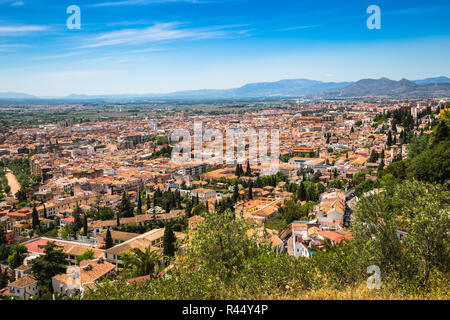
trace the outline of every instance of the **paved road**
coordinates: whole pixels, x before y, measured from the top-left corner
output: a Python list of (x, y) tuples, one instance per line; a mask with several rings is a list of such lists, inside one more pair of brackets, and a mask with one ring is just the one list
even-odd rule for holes
[(16, 178), (12, 173), (13, 172), (8, 171), (6, 174), (6, 177), (8, 181), (9, 186), (11, 187), (11, 194), (14, 195), (21, 189), (21, 187)]

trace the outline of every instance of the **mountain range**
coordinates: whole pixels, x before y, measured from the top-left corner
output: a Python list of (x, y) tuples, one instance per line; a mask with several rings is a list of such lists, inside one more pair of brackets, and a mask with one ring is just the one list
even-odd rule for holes
[(160, 99), (226, 99), (290, 97), (295, 98), (331, 98), (354, 97), (433, 97), (450, 96), (450, 78), (442, 76), (411, 81), (404, 79), (397, 81), (386, 78), (374, 79), (364, 79), (354, 82), (327, 82), (305, 79), (291, 79), (272, 82), (250, 83), (238, 88), (219, 90), (204, 89), (198, 90), (181, 91), (164, 94), (130, 94), (108, 95), (86, 95), (74, 94), (64, 97), (38, 97), (23, 93), (16, 93), (12, 92), (0, 93), (0, 99), (7, 100), (34, 100), (49, 99), (77, 101), (96, 100), (123, 101), (155, 100)]

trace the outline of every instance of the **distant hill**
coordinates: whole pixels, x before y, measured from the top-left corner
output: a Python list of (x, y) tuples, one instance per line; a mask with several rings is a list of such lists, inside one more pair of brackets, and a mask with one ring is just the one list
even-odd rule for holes
[(23, 93), (9, 92), (0, 92), (0, 99), (34, 99), (37, 97), (27, 94)]
[(176, 92), (163, 95), (143, 95), (145, 96), (179, 98), (187, 97), (192, 98), (250, 98), (273, 97), (294, 97), (312, 95), (331, 89), (343, 88), (353, 82), (327, 82), (305, 79), (289, 79), (272, 82), (250, 83), (238, 88), (222, 90), (210, 90), (206, 89)]
[(327, 82), (305, 79), (294, 79), (290, 80), (283, 80), (275, 82), (268, 82), (248, 84), (236, 89), (232, 89), (233, 94), (236, 96), (245, 96), (249, 97), (254, 96), (303, 96), (316, 94), (326, 90), (343, 88), (353, 83), (351, 82)]
[[(323, 93), (319, 96), (324, 97), (370, 97), (379, 96), (402, 97), (437, 96), (450, 96), (450, 82), (444, 82), (446, 77), (435, 78), (443, 82), (435, 83), (429, 83), (434, 78), (414, 81), (403, 79), (397, 81), (386, 78), (374, 79), (363, 79), (341, 89), (333, 89)], [(424, 85), (420, 85), (415, 82), (424, 83)]]
[(425, 85), (435, 83), (450, 83), (450, 78), (443, 76), (439, 77), (431, 78), (427, 78), (422, 80), (418, 80), (412, 81), (418, 85)]
[(170, 99), (233, 99), (256, 98), (260, 99), (267, 98), (288, 97), (322, 98), (345, 97), (373, 97), (377, 96), (400, 97), (431, 97), (450, 96), (450, 78), (443, 76), (412, 81), (405, 79), (395, 81), (384, 77), (379, 79), (363, 79), (356, 82), (328, 82), (306, 79), (289, 79), (272, 82), (249, 83), (238, 88), (218, 90), (206, 89), (181, 91), (163, 94), (133, 94), (97, 95), (73, 94), (62, 98), (38, 97), (22, 93), (14, 93), (10, 92), (0, 93), (0, 99), (34, 100), (41, 99), (64, 101), (136, 101)]

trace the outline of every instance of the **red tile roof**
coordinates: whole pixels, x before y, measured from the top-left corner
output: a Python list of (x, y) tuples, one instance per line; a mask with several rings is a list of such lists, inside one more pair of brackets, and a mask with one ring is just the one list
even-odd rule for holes
[(353, 239), (353, 237), (350, 233), (342, 234), (332, 231), (319, 231), (318, 233), (324, 237), (336, 242), (340, 242), (343, 238), (347, 240)]

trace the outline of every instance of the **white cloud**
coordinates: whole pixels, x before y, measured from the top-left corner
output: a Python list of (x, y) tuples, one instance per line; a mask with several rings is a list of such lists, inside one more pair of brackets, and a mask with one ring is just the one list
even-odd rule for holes
[(246, 34), (247, 30), (238, 29), (242, 26), (218, 26), (198, 28), (184, 28), (180, 26), (183, 24), (176, 22), (171, 22), (167, 23), (158, 23), (152, 26), (140, 29), (126, 29), (104, 33), (88, 40), (87, 43), (81, 46), (83, 48), (89, 48), (116, 45), (131, 44), (139, 44), (172, 40), (189, 40), (210, 39), (225, 38), (233, 36), (241, 36)]
[(89, 5), (91, 7), (96, 7), (117, 6), (138, 5), (145, 5), (155, 3), (159, 3), (180, 2), (186, 2), (195, 3), (198, 1), (194, 0), (124, 0), (122, 1), (112, 1), (100, 3)]
[(16, 25), (14, 26), (11, 25), (7, 26), (0, 26), (0, 34), (5, 35), (12, 34), (16, 34), (33, 32), (37, 32), (44, 31), (50, 29), (46, 26), (36, 25)]

